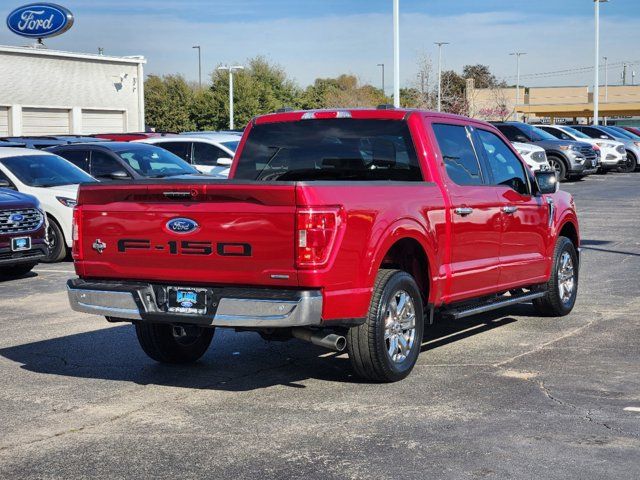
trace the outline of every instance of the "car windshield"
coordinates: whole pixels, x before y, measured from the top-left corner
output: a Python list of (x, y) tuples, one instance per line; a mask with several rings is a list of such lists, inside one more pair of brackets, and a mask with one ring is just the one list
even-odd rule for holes
[(592, 140), (590, 139), (592, 138), (582, 132), (571, 127), (563, 127), (560, 127), (562, 130), (577, 138), (586, 139)]
[(96, 180), (85, 172), (71, 163), (56, 155), (28, 155), (22, 156), (9, 157), (0, 159), (1, 163), (24, 184), (33, 187), (53, 187), (76, 184), (87, 182), (95, 182)]
[(238, 147), (240, 142), (238, 141), (230, 141), (226, 142), (222, 142), (221, 145), (225, 146), (225, 147), (234, 152), (236, 151)]
[(244, 147), (235, 174), (235, 179), (267, 181), (311, 181), (316, 180), (339, 181), (422, 181), (422, 176), (411, 136), (406, 122), (393, 120), (327, 119), (309, 121), (287, 122), (259, 125), (253, 127)]
[(152, 178), (161, 178), (180, 175), (194, 174), (200, 174), (197, 170), (179, 157), (168, 151), (161, 148), (148, 145), (148, 146), (121, 150), (116, 152), (125, 162), (139, 174), (145, 177)]

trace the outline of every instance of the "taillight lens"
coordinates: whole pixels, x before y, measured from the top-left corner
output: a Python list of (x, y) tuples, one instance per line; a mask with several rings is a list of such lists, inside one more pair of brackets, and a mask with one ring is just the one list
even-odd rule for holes
[(296, 221), (296, 265), (300, 268), (317, 268), (325, 266), (328, 262), (342, 222), (342, 209), (338, 207), (321, 207), (317, 208), (303, 208), (297, 210)]
[(83, 256), (81, 241), (81, 210), (79, 207), (75, 207), (73, 211), (72, 232), (72, 256), (74, 260), (82, 260)]

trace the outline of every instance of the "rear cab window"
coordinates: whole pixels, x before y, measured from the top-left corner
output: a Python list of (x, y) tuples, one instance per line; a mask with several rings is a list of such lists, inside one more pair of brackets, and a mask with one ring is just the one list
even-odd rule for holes
[(240, 156), (234, 178), (243, 180), (266, 181), (311, 181), (315, 180), (342, 181), (422, 181), (423, 177), (408, 125), (401, 120), (319, 119), (256, 125), (252, 128)]

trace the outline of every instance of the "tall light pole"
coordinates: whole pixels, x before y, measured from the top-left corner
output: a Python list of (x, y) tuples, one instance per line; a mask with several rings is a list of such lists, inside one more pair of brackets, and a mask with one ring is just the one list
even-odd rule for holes
[(600, 3), (605, 3), (609, 0), (594, 0), (595, 8), (595, 66), (593, 96), (594, 107), (593, 124), (597, 126), (599, 122), (599, 68), (600, 54), (599, 49), (600, 45)]
[(442, 107), (442, 47), (449, 44), (449, 42), (434, 42), (438, 47), (439, 52), (438, 53), (438, 90), (437, 107), (437, 111), (440, 112)]
[[(603, 57), (605, 68), (604, 66), (605, 71), (605, 103), (608, 103), (608, 57)], [(603, 116), (603, 122), (605, 126), (608, 124), (608, 120), (606, 116)]]
[(400, 106), (400, 50), (399, 27), (399, 0), (393, 0), (393, 24), (394, 64), (394, 106), (399, 109)]
[(197, 49), (198, 51), (198, 63), (199, 87), (202, 88), (202, 78), (201, 59), (201, 45), (197, 45), (192, 47), (193, 49)]
[(517, 108), (520, 103), (520, 57), (527, 54), (526, 52), (515, 52), (508, 54), (516, 57), (517, 68), (516, 81), (516, 103), (514, 111), (515, 120), (518, 121), (519, 119), (519, 115), (517, 111)]
[(233, 74), (235, 71), (244, 70), (244, 66), (222, 66), (217, 69), (229, 72), (229, 129), (234, 131), (234, 109), (233, 86)]
[(383, 96), (385, 93), (385, 64), (383, 63), (377, 64), (378, 67), (381, 67), (382, 73), (382, 88)]

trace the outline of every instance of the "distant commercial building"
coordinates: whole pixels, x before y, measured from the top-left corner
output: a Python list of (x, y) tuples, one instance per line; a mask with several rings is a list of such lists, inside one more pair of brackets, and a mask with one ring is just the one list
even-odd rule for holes
[(0, 136), (80, 134), (115, 132), (144, 131), (144, 79), (143, 67), (146, 61), (143, 57), (119, 57), (57, 51), (44, 48), (0, 46), (0, 66), (2, 70), (0, 77)]
[[(551, 123), (566, 121), (575, 122), (592, 120), (594, 108), (592, 90), (587, 86), (551, 87), (536, 87), (520, 88), (520, 102), (516, 106), (516, 88), (475, 89), (473, 80), (468, 80), (466, 96), (471, 116), (487, 120), (505, 120), (515, 118), (516, 112), (532, 123), (540, 122)], [(600, 115), (618, 124), (640, 125), (640, 85), (611, 85), (607, 87), (601, 86), (599, 92), (600, 101), (599, 106)]]

